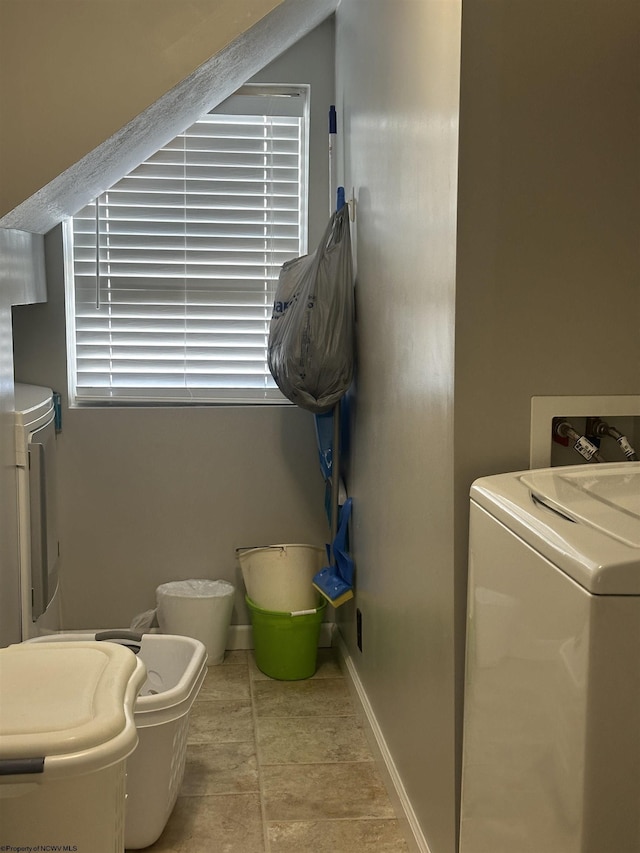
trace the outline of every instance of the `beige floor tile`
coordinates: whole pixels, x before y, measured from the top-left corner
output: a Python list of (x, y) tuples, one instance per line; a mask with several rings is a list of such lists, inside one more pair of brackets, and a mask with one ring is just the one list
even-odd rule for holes
[(266, 766), (261, 768), (262, 783), (267, 821), (283, 821), (332, 819), (391, 818), (396, 817), (374, 763), (361, 762), (348, 764)]
[(249, 702), (241, 702), (214, 700), (210, 701), (202, 700), (194, 703), (190, 711), (189, 722), (188, 743), (205, 743), (214, 742), (219, 743), (245, 741), (253, 741), (254, 737), (252, 708)]
[[(158, 853), (265, 853), (265, 831), (271, 853), (406, 853), (406, 847), (365, 736), (334, 650), (320, 649), (318, 655), (318, 671), (312, 678), (295, 682), (274, 681), (256, 670), (253, 653), (242, 650), (228, 653), (223, 664), (209, 668), (205, 683), (191, 710), (185, 774), (178, 802), (161, 838), (147, 850)], [(270, 822), (263, 824), (263, 812)]]
[(230, 665), (222, 665), (209, 668), (199, 694), (199, 699), (233, 700), (250, 699), (249, 674), (248, 666)]
[(339, 661), (339, 656), (336, 649), (328, 648), (318, 648), (317, 665), (317, 669), (313, 679), (326, 678), (342, 677), (342, 672)]
[(163, 833), (156, 843), (145, 849), (150, 853), (227, 853), (264, 853), (265, 849), (259, 796), (254, 793), (202, 797), (179, 797), (172, 814)]
[(257, 760), (253, 743), (221, 743), (192, 745), (188, 747), (184, 779), (180, 791), (180, 796), (205, 796), (215, 794), (259, 792)]
[(220, 665), (247, 665), (249, 653), (247, 650), (241, 649), (239, 650), (227, 650), (222, 664)]
[(408, 848), (400, 830), (397, 820), (392, 819), (384, 820), (354, 820), (279, 822), (268, 823), (268, 835), (271, 853), (337, 853), (408, 853)]
[(373, 759), (364, 733), (360, 724), (356, 717), (343, 716), (341, 717), (260, 717), (257, 721), (256, 735), (259, 759), (261, 764), (298, 764), (367, 761)]
[(354, 710), (344, 678), (323, 679), (288, 682), (271, 680), (254, 682), (253, 691), (256, 714), (260, 716), (299, 716), (354, 715)]

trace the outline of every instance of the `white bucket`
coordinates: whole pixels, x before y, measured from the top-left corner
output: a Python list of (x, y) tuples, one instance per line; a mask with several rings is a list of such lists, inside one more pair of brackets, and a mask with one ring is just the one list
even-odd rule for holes
[(248, 595), (251, 600), (259, 607), (266, 610), (286, 612), (316, 608), (318, 601), (318, 592), (312, 585), (312, 578), (328, 562), (324, 548), (302, 544), (283, 544), (247, 549), (238, 549), (237, 553)]
[(188, 580), (168, 582), (157, 587), (156, 594), (158, 623), (162, 633), (186, 636), (199, 640), (205, 645), (207, 652), (207, 666), (218, 664), (223, 662), (234, 599), (235, 589), (233, 585), (223, 580), (192, 579)]

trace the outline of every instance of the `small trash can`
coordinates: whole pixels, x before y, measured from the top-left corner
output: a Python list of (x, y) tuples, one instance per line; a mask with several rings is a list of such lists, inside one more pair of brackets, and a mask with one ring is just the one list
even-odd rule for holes
[(78, 853), (109, 853), (124, 849), (126, 760), (138, 744), (133, 708), (137, 694), (147, 676), (144, 664), (126, 649), (118, 645), (92, 642), (52, 643), (37, 645), (22, 644), (0, 650), (0, 821), (2, 842), (7, 850), (72, 850)]
[(312, 584), (312, 579), (323, 567), (327, 561), (326, 550), (320, 547), (306, 544), (281, 544), (250, 548), (240, 548), (236, 550), (247, 592), (250, 598), (258, 607), (277, 612), (287, 612), (315, 608), (318, 600), (318, 593)]
[(250, 612), (253, 630), (254, 650), (256, 664), (261, 671), (272, 678), (280, 680), (298, 680), (311, 677), (316, 672), (317, 660), (317, 650), (321, 625), (326, 607), (326, 601), (322, 601), (317, 607), (299, 612), (278, 612), (261, 609), (246, 595), (246, 602)]
[(157, 619), (162, 633), (191, 637), (203, 643), (207, 651), (207, 666), (219, 664), (223, 662), (235, 593), (235, 586), (223, 580), (191, 579), (189, 580), (168, 582), (159, 586), (156, 591), (157, 609)]

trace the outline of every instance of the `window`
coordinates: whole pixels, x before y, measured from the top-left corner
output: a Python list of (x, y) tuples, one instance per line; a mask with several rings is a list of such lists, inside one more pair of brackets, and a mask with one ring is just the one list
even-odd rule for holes
[(277, 278), (283, 262), (306, 252), (308, 87), (246, 86), (215, 110), (207, 114), (77, 214), (66, 226), (67, 268), (67, 310), (70, 398), (73, 403), (256, 403), (287, 402), (272, 380), (267, 363), (268, 329)]

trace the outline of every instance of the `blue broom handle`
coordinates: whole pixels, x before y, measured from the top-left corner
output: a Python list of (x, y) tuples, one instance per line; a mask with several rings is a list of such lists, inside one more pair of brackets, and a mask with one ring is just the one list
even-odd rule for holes
[(329, 109), (328, 123), (329, 123), (328, 147), (329, 163), (329, 215), (331, 216), (334, 211), (335, 191), (335, 170), (334, 166), (335, 144), (337, 137), (337, 117), (335, 105), (331, 105)]
[[(333, 543), (336, 536), (338, 527), (339, 507), (340, 465), (340, 414), (341, 404), (339, 400), (334, 406), (333, 411), (332, 463), (331, 478), (331, 529), (330, 542)], [(332, 548), (331, 560), (331, 564), (335, 565), (335, 556)]]

